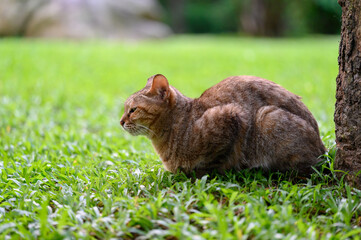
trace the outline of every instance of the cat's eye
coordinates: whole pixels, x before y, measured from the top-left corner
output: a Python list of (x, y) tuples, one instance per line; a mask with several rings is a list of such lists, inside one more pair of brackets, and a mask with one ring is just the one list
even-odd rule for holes
[(133, 108), (131, 108), (129, 112), (129, 114), (130, 114), (136, 111), (137, 108), (135, 107)]

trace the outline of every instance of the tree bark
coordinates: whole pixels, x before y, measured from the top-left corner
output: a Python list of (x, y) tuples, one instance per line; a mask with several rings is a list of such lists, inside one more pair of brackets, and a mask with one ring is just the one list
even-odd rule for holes
[(337, 84), (335, 114), (334, 117), (336, 129), (336, 143), (337, 149), (335, 161), (335, 168), (350, 173), (346, 175), (346, 180), (353, 185), (357, 187), (361, 187), (361, 0), (337, 0), (342, 8), (342, 16), (341, 39), (339, 50), (339, 56), (338, 60), (339, 66), (339, 73), (337, 77)]

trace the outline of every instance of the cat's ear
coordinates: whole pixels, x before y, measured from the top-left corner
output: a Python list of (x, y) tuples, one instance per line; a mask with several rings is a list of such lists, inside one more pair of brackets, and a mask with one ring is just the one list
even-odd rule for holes
[(149, 92), (150, 93), (154, 95), (157, 95), (161, 97), (161, 99), (165, 99), (169, 97), (170, 92), (169, 85), (167, 78), (164, 75), (160, 74), (155, 74), (151, 80), (150, 78), (151, 86)]

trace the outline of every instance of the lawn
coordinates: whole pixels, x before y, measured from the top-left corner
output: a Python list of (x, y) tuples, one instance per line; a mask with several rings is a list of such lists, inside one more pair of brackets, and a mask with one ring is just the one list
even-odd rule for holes
[(315, 174), (310, 179), (294, 179), (281, 175), (267, 176), (260, 171), (250, 170), (194, 180), (186, 178), (183, 174), (173, 174), (166, 172), (148, 140), (143, 137), (132, 137), (121, 129), (119, 123), (124, 101), (129, 95), (144, 86), (148, 77), (159, 72), (167, 76), (171, 84), (190, 97), (197, 97), (210, 86), (231, 75), (257, 75), (278, 83), (300, 96), (319, 122), (322, 138), (330, 150), (329, 162), (324, 165), (332, 169), (334, 152), (334, 129), (333, 116), (335, 97), (335, 81), (337, 74), (338, 37), (313, 37), (297, 39), (263, 39), (205, 36), (180, 36), (165, 40), (125, 43), (100, 41), (82, 42), (71, 42), (7, 39), (0, 39), (0, 239), (112, 239), (346, 239), (361, 239), (361, 191), (353, 189), (333, 175)]

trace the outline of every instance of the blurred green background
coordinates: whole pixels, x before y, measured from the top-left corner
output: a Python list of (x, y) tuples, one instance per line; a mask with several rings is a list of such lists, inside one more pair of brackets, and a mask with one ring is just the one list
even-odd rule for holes
[(298, 36), (317, 33), (324, 34), (336, 34), (340, 32), (340, 23), (341, 9), (336, 0), (301, 0), (297, 1), (281, 0), (159, 0), (166, 10), (165, 13), (164, 21), (171, 26), (174, 31), (178, 33), (227, 33), (238, 32), (251, 35), (276, 36)]
[(195, 182), (165, 171), (149, 140), (144, 137), (133, 137), (121, 129), (119, 120), (124, 111), (124, 101), (131, 94), (144, 86), (148, 77), (157, 73), (163, 73), (173, 86), (189, 97), (197, 97), (208, 88), (231, 75), (254, 75), (271, 80), (300, 96), (319, 123), (321, 137), (328, 149), (335, 153), (333, 114), (334, 110), (341, 9), (335, 0), (207, 0), (13, 0), (0, 0), (0, 239), (137, 239), (211, 239), (230, 239), (236, 235), (240, 239), (342, 239), (359, 234), (359, 192), (352, 193), (341, 183), (329, 180), (328, 176), (298, 184), (279, 179), (275, 182), (259, 173), (244, 172), (210, 180), (206, 178)]
[(340, 23), (341, 9), (336, 0), (300, 0), (296, 1), (282, 0), (105, 0), (101, 1), (95, 0), (60, 0), (56, 1), (36, 0), (0, 0), (0, 36), (17, 36), (59, 38), (101, 38), (124, 39), (162, 38), (175, 33), (188, 33), (192, 34), (207, 33), (226, 33), (256, 36), (270, 36), (274, 37), (287, 36), (303, 36), (309, 34), (338, 34), (340, 30)]

